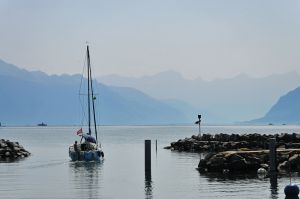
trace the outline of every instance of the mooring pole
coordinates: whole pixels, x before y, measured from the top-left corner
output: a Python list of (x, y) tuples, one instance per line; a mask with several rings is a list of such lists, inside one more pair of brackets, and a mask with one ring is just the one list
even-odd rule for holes
[(157, 153), (157, 139), (156, 141), (156, 155)]
[(145, 172), (151, 172), (151, 140), (145, 140)]
[(270, 138), (269, 143), (269, 160), (270, 168), (270, 172), (273, 173), (277, 172), (277, 160), (276, 143), (276, 138)]

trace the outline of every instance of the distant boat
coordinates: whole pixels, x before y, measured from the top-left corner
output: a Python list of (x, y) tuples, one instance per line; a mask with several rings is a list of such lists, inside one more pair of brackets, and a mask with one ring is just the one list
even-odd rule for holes
[[(90, 61), (89, 46), (87, 46), (86, 54), (87, 58), (87, 85), (87, 105), (88, 115), (87, 113), (88, 119), (88, 129), (87, 133), (84, 133), (82, 127), (77, 131), (77, 135), (81, 136), (80, 142), (75, 141), (75, 143), (69, 147), (69, 157), (70, 157), (72, 161), (99, 161), (104, 159), (104, 153), (101, 147), (100, 141), (98, 141), (97, 129), (97, 125), (95, 111), (95, 107), (94, 100), (95, 102), (96, 98), (94, 95)], [(93, 128), (94, 126), (93, 133), (95, 137), (92, 136), (92, 122), (93, 123)]]
[(37, 126), (47, 126), (47, 124), (42, 122), (42, 123), (37, 124)]

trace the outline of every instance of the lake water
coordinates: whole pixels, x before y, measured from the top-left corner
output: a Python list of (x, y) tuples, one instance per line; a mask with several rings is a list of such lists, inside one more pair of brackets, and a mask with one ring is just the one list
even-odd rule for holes
[[(58, 198), (86, 198), (90, 199), (99, 198), (111, 199), (118, 198), (129, 198), (133, 199), (148, 198), (162, 198), (166, 199), (183, 198), (215, 198), (220, 197), (224, 199), (257, 198), (284, 198), (283, 188), (291, 181), (288, 177), (281, 176), (270, 184), (270, 178), (260, 179), (255, 175), (232, 176), (228, 175), (203, 175), (196, 170), (200, 157), (197, 153), (176, 152), (162, 149), (171, 142), (197, 133), (197, 127), (193, 126), (102, 126), (100, 130), (105, 159), (103, 163), (78, 163), (70, 162), (68, 155), (68, 146), (79, 138), (75, 134), (79, 127), (0, 127), (0, 138), (8, 139), (12, 141), (18, 141), (33, 154), (29, 158), (13, 163), (0, 163), (0, 198), (22, 198), (35, 199), (47, 198), (51, 199)], [(300, 126), (203, 126), (202, 133), (271, 133), (300, 133)], [(144, 175), (144, 139), (152, 139), (152, 173)], [(294, 174), (292, 178), (293, 183), (300, 183), (300, 177)], [(156, 154), (155, 145), (156, 138), (158, 142), (158, 148)]]

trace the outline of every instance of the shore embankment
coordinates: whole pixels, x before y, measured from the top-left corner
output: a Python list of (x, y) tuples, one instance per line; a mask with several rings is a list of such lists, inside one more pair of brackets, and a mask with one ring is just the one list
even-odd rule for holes
[(177, 151), (194, 152), (206, 153), (205, 158), (200, 160), (198, 167), (200, 171), (215, 172), (247, 172), (256, 171), (260, 168), (264, 168), (267, 172), (269, 169), (269, 144), (271, 138), (275, 138), (277, 151), (276, 160), (277, 170), (282, 172), (291, 171), (300, 171), (300, 134), (292, 133), (294, 134), (240, 134), (220, 134), (210, 135), (212, 134), (194, 135), (189, 138), (181, 139), (164, 148)]
[(1, 139), (0, 140), (0, 162), (9, 162), (21, 159), (29, 156), (30, 154), (31, 153), (26, 150), (24, 148), (24, 147), (17, 142), (13, 142), (9, 140)]
[[(269, 169), (269, 150), (259, 150), (255, 151), (228, 151), (216, 153), (211, 153), (207, 154), (205, 158), (200, 160), (198, 167), (199, 171), (216, 172), (256, 172), (260, 168), (264, 168), (267, 172)], [(300, 149), (286, 149), (280, 148), (282, 149), (277, 149), (277, 155), (276, 159), (277, 171), (281, 172), (300, 171)]]
[(293, 148), (300, 149), (300, 134), (292, 133), (294, 134), (273, 134), (275, 135), (267, 134), (253, 134), (217, 134), (213, 135), (209, 134), (198, 135), (194, 135), (189, 138), (181, 139), (175, 142), (173, 142), (168, 146), (164, 148), (178, 151), (195, 152), (218, 152), (234, 150), (261, 150), (269, 148), (269, 138), (275, 138), (277, 147), (285, 148), (290, 149), (288, 148)]

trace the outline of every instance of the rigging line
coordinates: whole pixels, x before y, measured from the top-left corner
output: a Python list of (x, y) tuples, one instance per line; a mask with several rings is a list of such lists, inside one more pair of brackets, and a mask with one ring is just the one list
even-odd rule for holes
[(85, 54), (84, 59), (81, 78), (79, 90), (79, 94), (78, 96), (81, 108), (80, 113), (81, 111), (83, 113), (83, 117), (81, 119), (81, 125), (82, 127), (86, 118), (86, 115), (84, 109), (84, 98), (81, 99), (81, 91), (84, 78), (84, 73), (86, 65), (87, 56)]
[(82, 98), (79, 97), (81, 107), (81, 111), (83, 114), (83, 116), (81, 120), (81, 126), (85, 125), (84, 124), (85, 119), (86, 121), (86, 115), (84, 110), (84, 106), (85, 102), (84, 104), (84, 98), (80, 99)]
[[(96, 100), (96, 107), (97, 105), (98, 109), (96, 109), (96, 117), (97, 117), (99, 122), (98, 123), (98, 128), (99, 126), (98, 131), (100, 136), (101, 132), (100, 124), (101, 120), (101, 114), (100, 107), (101, 103), (100, 98), (101, 100), (100, 94), (101, 88), (100, 90), (101, 84), (96, 80), (98, 79), (94, 80), (94, 83), (96, 84), (94, 84), (97, 91), (100, 91), (97, 93), (98, 97)], [(102, 147), (101, 142), (99, 142), (99, 146)]]
[(96, 138), (96, 139), (98, 143), (97, 131), (97, 127), (95, 126), (97, 126), (95, 114), (95, 108), (94, 101), (95, 99), (93, 89), (93, 81), (91, 71), (91, 65), (89, 61), (89, 68), (90, 84), (91, 88), (92, 100), (93, 116), (94, 122), (94, 126)]
[[(101, 117), (101, 111), (97, 110), (100, 108), (101, 100), (100, 95), (101, 97), (101, 91), (100, 93), (101, 89), (100, 90), (101, 85), (99, 81), (98, 83), (98, 80), (94, 78), (92, 82), (93, 82), (93, 89), (94, 87), (93, 92), (94, 90), (96, 91), (100, 91), (97, 93), (93, 93), (94, 96), (98, 96), (97, 97), (95, 101), (96, 104), (94, 105), (95, 107), (94, 113), (96, 118), (98, 118), (98, 120), (95, 119), (95, 121), (98, 121), (96, 125), (95, 123), (95, 127), (97, 127), (97, 137), (99, 132), (99, 136), (100, 134), (101, 128), (98, 127), (100, 127)], [(102, 149), (101, 141), (97, 142)], [(96, 108), (97, 106), (98, 108), (98, 109)]]
[(81, 90), (84, 77), (84, 73), (86, 65), (87, 56), (85, 55), (83, 66), (82, 72), (81, 75), (82, 73), (81, 78), (79, 90), (79, 95), (81, 91)]
[[(96, 113), (96, 117), (97, 117), (99, 122), (98, 123), (98, 128), (99, 126), (98, 130), (99, 136), (100, 134), (100, 120), (101, 122), (100, 118), (101, 120), (100, 115), (100, 111), (97, 111), (97, 108), (95, 112)], [(100, 109), (100, 96), (99, 99), (97, 97), (96, 101), (96, 107), (99, 107)], [(102, 149), (101, 141), (99, 141), (99, 145)]]

